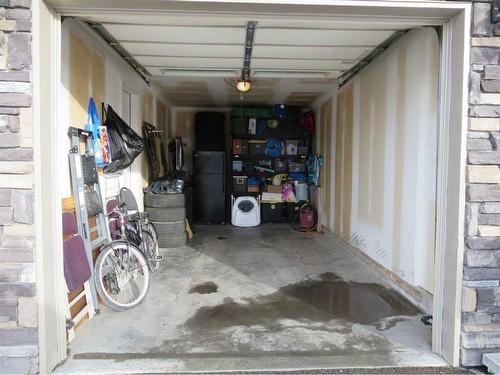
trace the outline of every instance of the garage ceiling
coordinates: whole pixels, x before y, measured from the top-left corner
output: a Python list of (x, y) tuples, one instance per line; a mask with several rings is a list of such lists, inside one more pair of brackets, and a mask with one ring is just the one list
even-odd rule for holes
[(257, 21), (251, 65), (251, 78), (254, 84), (251, 92), (244, 95), (244, 102), (251, 104), (285, 103), (305, 106), (332, 89), (336, 79), (397, 31), (414, 27), (401, 21), (385, 22), (334, 19), (294, 17), (271, 17), (218, 15), (214, 16), (167, 14), (160, 15), (133, 13), (119, 15), (103, 13), (85, 17), (87, 21), (97, 22), (120, 43), (124, 49), (151, 73), (153, 82), (161, 86), (167, 98), (176, 106), (232, 106), (240, 104), (240, 95), (225, 80), (235, 81), (241, 74), (247, 21)]

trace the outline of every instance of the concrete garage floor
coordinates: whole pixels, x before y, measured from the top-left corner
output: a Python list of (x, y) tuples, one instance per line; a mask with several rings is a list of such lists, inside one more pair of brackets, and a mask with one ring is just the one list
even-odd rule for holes
[(115, 312), (105, 307), (101, 307), (101, 314), (86, 323), (70, 346), (70, 357), (58, 368), (57, 373), (152, 373), (194, 371), (206, 372), (235, 371), (269, 371), (276, 370), (380, 367), (437, 366), (437, 372), (447, 372), (445, 361), (431, 352), (431, 329), (420, 322), (421, 312), (393, 290), (364, 262), (347, 251), (345, 245), (329, 234), (304, 234), (291, 230), (289, 225), (268, 224), (246, 229), (229, 226), (197, 226), (194, 240), (186, 247), (165, 250), (165, 259), (160, 271), (153, 276), (149, 292), (144, 302), (136, 308), (125, 312)]

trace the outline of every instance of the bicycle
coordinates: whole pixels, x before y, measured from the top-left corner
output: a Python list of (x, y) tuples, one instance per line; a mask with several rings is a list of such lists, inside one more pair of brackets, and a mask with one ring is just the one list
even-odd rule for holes
[(109, 211), (106, 217), (115, 219), (111, 222), (119, 227), (120, 239), (116, 239), (103, 246), (95, 264), (95, 279), (96, 289), (106, 305), (116, 310), (121, 311), (132, 308), (140, 304), (145, 297), (149, 288), (150, 280), (149, 264), (141, 249), (129, 241), (126, 232), (126, 222), (125, 218), (127, 214), (126, 203), (122, 202)]
[[(119, 202), (126, 203), (127, 211), (127, 219), (131, 226), (125, 226), (126, 237), (142, 250), (147, 260), (151, 272), (154, 272), (158, 270), (160, 262), (163, 260), (163, 256), (159, 252), (159, 247), (157, 233), (153, 224), (148, 220), (147, 213), (139, 211), (137, 203), (133, 194), (128, 188), (121, 188), (119, 196)], [(135, 211), (134, 213), (130, 214), (130, 211)]]

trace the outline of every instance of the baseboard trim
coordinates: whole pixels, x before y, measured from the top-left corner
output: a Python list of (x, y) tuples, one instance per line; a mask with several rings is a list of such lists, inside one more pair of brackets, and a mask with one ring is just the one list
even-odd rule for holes
[(369, 266), (394, 289), (397, 291), (427, 314), (432, 314), (433, 306), (433, 298), (432, 294), (422, 288), (413, 286), (396, 274), (383, 266), (358, 248), (341, 238), (324, 226), (323, 231), (325, 235), (330, 236), (342, 244), (345, 250), (364, 262)]

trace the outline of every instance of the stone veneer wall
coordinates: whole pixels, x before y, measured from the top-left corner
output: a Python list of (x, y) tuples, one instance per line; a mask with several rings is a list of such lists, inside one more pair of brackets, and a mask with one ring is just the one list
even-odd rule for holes
[(472, 24), (470, 85), (469, 100), (469, 125), (467, 149), (467, 179), (465, 245), (462, 317), (461, 352), (461, 364), (467, 366), (480, 365), (483, 352), (500, 352), (500, 168), (500, 24), (491, 24), (491, 1), (476, 0), (473, 5)]
[(33, 207), (33, 140), (31, 102), (31, 71), (32, 67), (31, 44), (31, 0), (0, 0), (0, 373), (28, 373), (37, 372), (38, 366), (37, 311), (35, 288)]
[[(0, 0), (0, 373), (23, 373), (36, 372), (38, 368), (37, 327), (35, 292), (33, 207), (33, 144), (31, 102), (31, 0)], [(491, 24), (491, 0), (474, 0), (473, 9), (469, 117), (465, 244), (463, 303), (461, 347), (461, 364), (468, 366), (481, 364), (482, 353), (500, 351), (500, 116), (500, 24)]]

